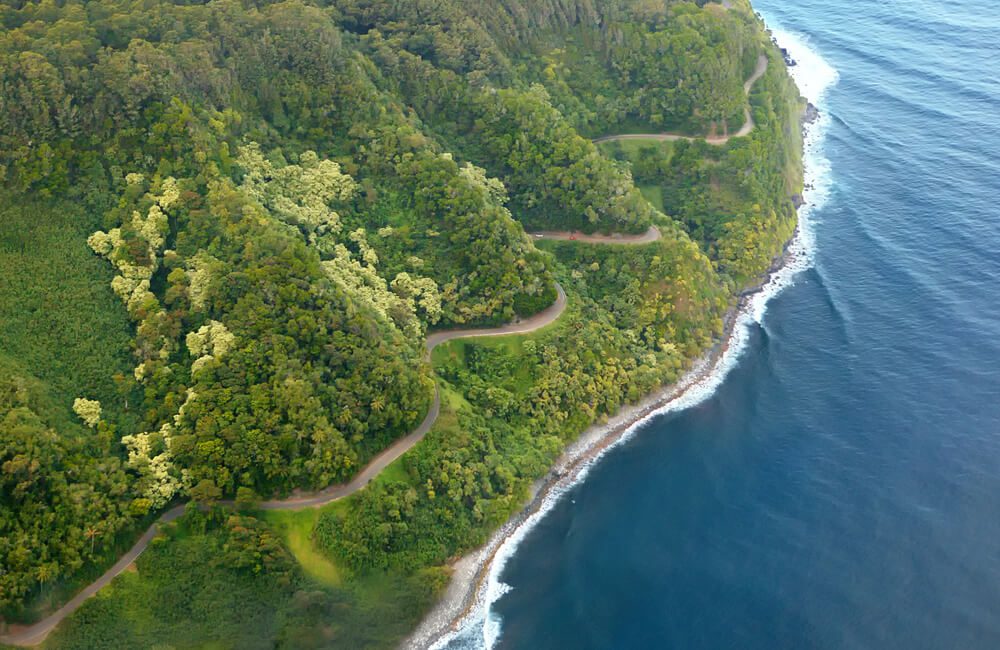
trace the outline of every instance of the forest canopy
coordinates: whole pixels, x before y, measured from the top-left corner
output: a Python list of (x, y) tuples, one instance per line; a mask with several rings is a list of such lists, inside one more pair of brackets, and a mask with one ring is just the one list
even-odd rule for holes
[[(664, 0), (208, 0), (10, 0), (0, 3), (0, 520), (0, 618), (30, 620), (112, 559), (158, 512), (183, 501), (248, 503), (349, 481), (367, 461), (422, 422), (438, 386), (445, 396), (441, 420), (393, 475), (319, 518), (312, 539), (323, 554), (360, 576), (374, 570), (396, 572), (421, 589), (447, 559), (475, 545), (523, 504), (529, 486), (584, 427), (678, 375), (711, 346), (738, 291), (764, 273), (795, 228), (793, 197), (801, 189), (798, 94), (758, 18), (746, 7)], [(571, 304), (555, 327), (511, 343), (450, 345), (428, 361), (424, 341), (433, 330), (502, 324), (537, 313), (555, 301), (557, 278)], [(289, 575), (287, 552), (262, 522), (214, 517), (202, 532), (207, 549), (235, 536), (268, 549), (256, 572)], [(662, 238), (633, 247), (538, 241), (532, 231), (638, 234), (655, 225)], [(691, 134), (668, 149), (597, 146), (590, 138), (608, 134), (663, 131)], [(697, 138), (738, 131), (749, 109), (755, 130), (718, 146)], [(742, 86), (762, 54), (771, 64), (748, 98)], [(290, 597), (286, 581), (268, 591)]]

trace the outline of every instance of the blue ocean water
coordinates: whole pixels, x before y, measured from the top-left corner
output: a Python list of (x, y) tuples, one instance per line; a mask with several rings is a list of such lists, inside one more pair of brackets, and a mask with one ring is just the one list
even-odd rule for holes
[[(586, 648), (813, 648), (1000, 649), (1000, 9), (993, 0), (758, 0), (755, 5), (784, 40), (804, 45), (838, 74), (818, 102), (825, 115), (821, 151), (813, 153), (823, 187), (822, 203), (808, 215), (808, 265), (751, 326), (737, 362), (711, 396), (692, 408), (658, 417), (596, 465), (525, 536), (498, 576), (510, 588), (488, 610), (495, 627), (485, 644), (509, 649)], [(804, 90), (822, 70), (797, 69)]]

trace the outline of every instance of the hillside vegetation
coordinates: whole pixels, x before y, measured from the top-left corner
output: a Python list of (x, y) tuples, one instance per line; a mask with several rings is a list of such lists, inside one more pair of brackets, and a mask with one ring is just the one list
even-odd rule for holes
[[(713, 343), (737, 292), (765, 271), (795, 227), (792, 196), (801, 190), (798, 94), (757, 18), (743, 9), (665, 0), (208, 0), (11, 0), (0, 5), (0, 621), (36, 621), (110, 564), (159, 511), (189, 499), (208, 506), (224, 498), (240, 501), (244, 513), (194, 509), (127, 573), (62, 625), (47, 645), (66, 648), (217, 644), (221, 647), (391, 647), (413, 625), (447, 580), (446, 561), (481, 542), (524, 503), (529, 486), (584, 427), (676, 377)], [(426, 439), (365, 490), (299, 522), (254, 515), (252, 503), (342, 482), (424, 418), (438, 384), (443, 412)], [(532, 335), (446, 344), (427, 362), (423, 342), (428, 331), (500, 324), (536, 313), (554, 302), (557, 279), (569, 296), (569, 309), (556, 323)], [(659, 147), (595, 147), (590, 137), (627, 131), (721, 134), (740, 128), (747, 99), (742, 85), (762, 53), (771, 64), (748, 98), (756, 129), (721, 146), (682, 141)], [(533, 229), (638, 234), (655, 224), (664, 236), (642, 247), (535, 241)], [(375, 634), (373, 621), (395, 621)]]

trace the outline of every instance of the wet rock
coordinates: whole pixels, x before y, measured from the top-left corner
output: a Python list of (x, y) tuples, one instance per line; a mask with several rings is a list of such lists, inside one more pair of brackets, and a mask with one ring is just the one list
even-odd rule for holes
[(808, 102), (805, 113), (803, 119), (804, 124), (810, 124), (814, 122), (819, 119), (820, 115), (818, 108), (810, 102)]

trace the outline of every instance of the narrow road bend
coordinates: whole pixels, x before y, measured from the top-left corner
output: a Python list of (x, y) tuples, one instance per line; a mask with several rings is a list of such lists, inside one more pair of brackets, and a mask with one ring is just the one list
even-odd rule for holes
[[(645, 140), (668, 141), (689, 140), (687, 141), (704, 140), (711, 145), (725, 145), (732, 137), (742, 137), (750, 134), (755, 127), (751, 112), (748, 106), (744, 108), (744, 124), (737, 132), (728, 135), (707, 137), (691, 136), (673, 133), (644, 133), (609, 135), (592, 139), (595, 144), (606, 142), (628, 140)], [(763, 54), (759, 56), (755, 70), (744, 84), (744, 93), (748, 96), (753, 85), (766, 72), (768, 65), (768, 57)]]
[[(264, 501), (256, 505), (264, 510), (294, 510), (321, 506), (348, 496), (362, 489), (386, 467), (415, 446), (432, 427), (440, 412), (440, 394), (436, 385), (434, 396), (424, 420), (410, 433), (396, 441), (377, 455), (349, 483), (330, 486), (317, 492), (290, 496), (285, 499)], [(166, 511), (112, 567), (49, 616), (30, 626), (13, 626), (15, 630), (0, 636), (0, 643), (21, 646), (33, 646), (41, 643), (58, 624), (81, 606), (86, 599), (95, 594), (131, 565), (143, 552), (156, 535), (160, 525), (174, 521), (184, 513), (185, 505), (178, 505)], [(428, 360), (434, 348), (448, 341), (463, 338), (507, 335), (533, 332), (554, 322), (562, 315), (567, 305), (567, 298), (562, 286), (556, 283), (557, 297), (553, 304), (533, 316), (498, 327), (477, 329), (471, 328), (434, 332), (426, 337), (426, 357)], [(231, 500), (218, 502), (223, 505), (235, 505)]]

